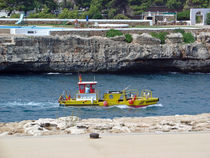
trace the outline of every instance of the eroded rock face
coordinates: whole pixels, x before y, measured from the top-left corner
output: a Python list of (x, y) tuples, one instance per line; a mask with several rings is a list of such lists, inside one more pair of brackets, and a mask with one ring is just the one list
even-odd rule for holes
[(182, 43), (183, 41), (183, 37), (181, 33), (170, 33), (172, 34), (168, 34), (166, 37), (166, 43), (171, 44)]
[(13, 135), (28, 135), (32, 136), (51, 135), (81, 134), (92, 133), (153, 133), (178, 132), (195, 132), (197, 131), (210, 132), (210, 114), (202, 114), (198, 115), (181, 115), (171, 116), (149, 117), (128, 117), (109, 119), (80, 119), (74, 116), (58, 118), (59, 119), (41, 119), (34, 121), (24, 121), (17, 123), (0, 123), (0, 136)]
[(88, 38), (76, 36), (29, 37), (23, 36), (15, 36), (7, 37), (7, 42), (0, 43), (0, 72), (76, 72), (80, 71), (89, 72), (116, 72), (127, 71), (142, 72), (155, 71), (153, 72), (162, 71), (193, 71), (210, 72), (210, 46), (206, 43), (197, 42), (190, 44), (168, 44), (160, 45), (160, 40), (152, 37), (147, 34), (137, 35), (137, 38), (130, 44), (125, 42), (112, 40), (104, 37), (90, 37)]
[(125, 37), (126, 36), (123, 35), (119, 36), (112, 37), (109, 39), (116, 41), (122, 41), (120, 42), (125, 41)]
[(156, 45), (161, 43), (160, 39), (155, 38), (151, 36), (151, 35), (147, 33), (144, 33), (140, 35), (138, 34), (134, 34), (132, 35), (133, 39), (133, 43), (136, 43), (142, 45)]
[(210, 38), (210, 32), (201, 32), (197, 37), (198, 42), (201, 42), (206, 43), (207, 41), (207, 44)]

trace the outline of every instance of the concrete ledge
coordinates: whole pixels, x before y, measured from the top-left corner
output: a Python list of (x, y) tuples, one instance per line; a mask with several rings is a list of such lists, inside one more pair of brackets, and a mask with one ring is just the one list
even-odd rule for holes
[[(146, 25), (152, 25), (152, 20), (127, 20), (109, 19), (89, 19), (88, 23), (91, 24), (98, 23), (102, 24), (106, 23), (110, 23), (127, 24), (132, 25), (134, 26), (139, 24)], [(65, 22), (69, 22), (73, 24), (75, 21), (75, 19), (27, 19), (27, 18), (23, 20), (29, 24), (61, 24)], [(17, 18), (10, 18), (12, 19), (6, 18), (0, 18), (0, 24), (16, 24), (14, 23), (20, 19)], [(87, 22), (86, 19), (78, 19), (78, 22), (81, 23), (85, 23)]]
[(10, 29), (0, 29), (0, 34), (10, 34)]

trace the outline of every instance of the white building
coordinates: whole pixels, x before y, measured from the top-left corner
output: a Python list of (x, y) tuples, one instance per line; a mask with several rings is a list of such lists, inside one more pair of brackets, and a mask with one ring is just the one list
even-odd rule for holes
[(210, 13), (210, 8), (194, 8), (190, 9), (190, 21), (191, 25), (195, 25), (197, 24), (196, 22), (196, 18), (198, 15), (201, 19), (201, 23), (198, 24), (202, 25), (206, 25), (206, 18), (208, 13)]

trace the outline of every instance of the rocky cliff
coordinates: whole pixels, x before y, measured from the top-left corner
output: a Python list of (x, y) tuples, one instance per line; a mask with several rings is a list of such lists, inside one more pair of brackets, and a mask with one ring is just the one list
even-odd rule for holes
[(147, 72), (170, 71), (193, 72), (210, 72), (210, 33), (201, 33), (196, 38), (196, 42), (189, 44), (185, 44), (179, 39), (179, 35), (174, 34), (167, 37), (166, 44), (160, 44), (160, 41), (150, 36), (142, 34), (143, 35), (133, 35), (134, 39), (130, 44), (118, 39), (109, 39), (105, 37), (88, 37), (88, 38), (76, 36), (57, 36), (39, 37), (17, 36), (0, 36), (0, 73), (7, 72), (76, 72), (80, 71), (89, 72), (126, 72), (130, 71), (137, 72)]

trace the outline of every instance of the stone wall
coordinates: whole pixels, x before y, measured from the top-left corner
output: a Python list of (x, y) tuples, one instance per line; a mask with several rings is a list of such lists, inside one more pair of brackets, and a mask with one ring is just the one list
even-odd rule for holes
[[(61, 36), (66, 35), (77, 35), (86, 37), (93, 36), (103, 36), (105, 37), (107, 30), (97, 30), (99, 31), (93, 30), (94, 31), (89, 30), (85, 31), (85, 30), (80, 31), (78, 28), (78, 30), (74, 30), (68, 31), (69, 30), (63, 31), (51, 31), (50, 35), (51, 34), (53, 36), (57, 35)], [(136, 29), (135, 31), (135, 29), (131, 30), (123, 30), (125, 29), (119, 30), (125, 34), (127, 33), (134, 34), (150, 33), (153, 32), (164, 32), (173, 33), (174, 31), (174, 29), (169, 29), (165, 28), (167, 29), (144, 29), (140, 30)], [(200, 32), (210, 32), (210, 29), (206, 28), (202, 29), (185, 29), (184, 28), (185, 32), (190, 32), (196, 35), (199, 35)]]
[[(29, 25), (63, 25), (67, 23), (71, 25), (75, 25), (74, 24), (75, 19), (42, 19), (26, 19), (28, 18), (24, 19), (24, 22)], [(136, 20), (117, 20), (98, 20), (90, 19), (88, 23), (90, 26), (94, 25), (95, 22), (102, 24), (110, 24), (108, 23), (115, 24), (129, 24), (129, 26), (133, 26), (133, 27), (137, 25), (149, 26), (150, 25), (150, 21)], [(16, 24), (15, 23), (19, 20), (17, 19), (0, 19), (0, 25)], [(77, 19), (79, 20), (79, 24), (80, 26), (85, 24), (86, 26), (86, 20), (84, 19)]]
[[(141, 45), (138, 41), (139, 38), (131, 43), (127, 43), (123, 41), (118, 41), (103, 37), (94, 36), (90, 37), (82, 37), (73, 35), (63, 36), (29, 37), (31, 36), (1, 36), (2, 39), (7, 38), (11, 38), (4, 42), (0, 43), (0, 72), (11, 72), (9, 73), (18, 72), (76, 72), (80, 71), (85, 72), (149, 72), (170, 71), (193, 72), (210, 72), (210, 33), (199, 33), (201, 34), (197, 37), (199, 40), (191, 44), (177, 43), (169, 43), (161, 45), (158, 41), (147, 35), (136, 35), (141, 37)], [(143, 43), (149, 38), (151, 42)]]

